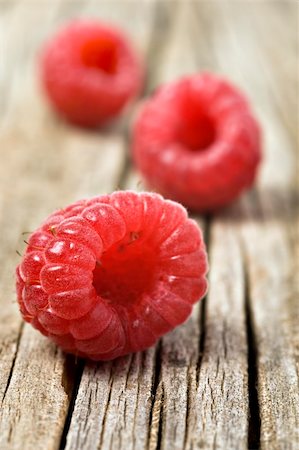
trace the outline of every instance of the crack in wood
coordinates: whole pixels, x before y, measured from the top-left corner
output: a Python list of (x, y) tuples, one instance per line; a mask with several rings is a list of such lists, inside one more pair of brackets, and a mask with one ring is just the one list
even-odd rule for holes
[[(196, 365), (196, 383), (198, 387), (200, 370), (204, 351), (205, 339), (205, 333), (206, 311), (206, 307), (207, 297), (204, 297), (201, 301), (200, 309), (199, 322), (199, 329), (200, 333), (198, 345), (198, 357)], [(210, 215), (205, 218), (203, 233), (204, 239), (206, 246), (207, 255), (209, 256), (210, 242), (211, 219)], [(207, 276), (209, 277), (209, 273)]]
[[(161, 339), (156, 346), (155, 361), (152, 384), (151, 395), (151, 403), (149, 417), (148, 440), (148, 450), (158, 450), (156, 437), (158, 436), (160, 424), (160, 410), (163, 405), (161, 405), (161, 402), (158, 396), (158, 392), (159, 384), (161, 376), (161, 362), (162, 344)], [(157, 416), (158, 415), (159, 419), (157, 422)]]
[(196, 383), (198, 386), (199, 380), (199, 376), (203, 357), (205, 341), (205, 334), (206, 302), (206, 297), (201, 300), (201, 303), (199, 323), (200, 334), (198, 344), (198, 357), (196, 367)]
[(65, 362), (65, 370), (62, 379), (62, 384), (69, 399), (69, 406), (64, 425), (59, 446), (59, 450), (63, 450), (66, 446), (67, 436), (70, 426), (77, 396), (82, 377), (85, 364), (84, 360), (80, 359), (77, 360), (76, 357), (71, 356), (67, 356)]
[(258, 395), (258, 383), (257, 360), (257, 350), (252, 314), (250, 306), (250, 298), (248, 274), (244, 263), (245, 310), (248, 351), (248, 386), (249, 408), (248, 437), (248, 448), (251, 450), (260, 449), (260, 443), (261, 423), (259, 406)]
[(20, 326), (19, 332), (18, 335), (16, 342), (16, 347), (10, 370), (7, 381), (6, 385), (1, 402), (1, 406), (2, 405), (4, 401), (9, 388), (13, 373), (17, 356), (21, 338), (24, 326), (24, 322), (22, 322)]
[(189, 432), (189, 428), (190, 424), (189, 421), (191, 409), (191, 402), (192, 382), (192, 376), (191, 372), (192, 366), (188, 365), (187, 376), (187, 392), (186, 407), (185, 426), (184, 446), (185, 449), (187, 446), (187, 441)]
[(156, 395), (155, 402), (153, 410), (153, 418), (152, 425), (153, 425), (152, 429), (151, 438), (149, 442), (149, 450), (161, 450), (163, 441), (163, 432), (164, 412), (164, 408), (165, 392), (163, 383), (161, 382), (158, 387)]

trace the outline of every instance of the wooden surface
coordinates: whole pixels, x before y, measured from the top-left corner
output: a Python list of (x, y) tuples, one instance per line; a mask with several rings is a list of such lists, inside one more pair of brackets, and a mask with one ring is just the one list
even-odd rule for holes
[[(0, 211), (1, 280), (0, 299), (0, 449), (137, 450), (246, 449), (299, 449), (298, 355), (299, 351), (298, 263), (298, 191), (296, 185), (296, 147), (298, 143), (298, 3), (285, 1), (246, 1), (150, 2), (124, 1), (0, 0), (0, 7)], [(77, 199), (111, 191), (117, 187), (139, 189), (139, 176), (132, 169), (127, 156), (129, 144), (127, 132), (130, 114), (103, 132), (88, 132), (65, 124), (52, 113), (41, 95), (36, 72), (36, 59), (41, 43), (64, 21), (77, 16), (92, 16), (110, 20), (125, 28), (147, 60), (149, 73), (144, 93), (149, 94), (160, 83), (197, 70), (208, 69), (226, 75), (243, 88), (251, 100), (264, 129), (264, 160), (256, 188), (217, 216), (196, 218), (204, 228), (210, 259), (210, 288), (207, 298), (196, 307), (189, 321), (161, 340), (155, 348), (111, 362), (96, 364), (77, 360), (64, 354), (22, 321), (15, 300), (13, 272), (24, 246), (22, 233), (34, 229), (48, 213)]]

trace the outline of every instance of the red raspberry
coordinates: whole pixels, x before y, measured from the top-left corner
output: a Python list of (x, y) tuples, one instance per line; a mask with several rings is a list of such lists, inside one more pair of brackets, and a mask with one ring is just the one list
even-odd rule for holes
[(205, 248), (200, 230), (195, 222), (187, 217), (186, 211), (181, 205), (162, 198), (159, 194), (122, 191), (78, 202), (53, 214), (31, 235), (25, 255), (16, 270), (17, 282), (17, 294), (21, 312), (25, 320), (62, 347), (65, 351), (96, 360), (112, 359), (121, 355), (145, 349), (155, 343), (159, 337), (187, 319), (194, 304), (205, 294), (207, 286), (205, 275), (207, 271), (207, 262)]
[(130, 44), (122, 33), (115, 28), (95, 21), (73, 21), (54, 36), (44, 49), (41, 61), (41, 75), (44, 86), (53, 105), (57, 111), (76, 124), (92, 127), (97, 126), (116, 116), (130, 99), (135, 96), (141, 87), (143, 75), (140, 62)]
[(168, 197), (181, 202), (189, 207), (200, 211), (212, 210), (225, 205), (232, 201), (245, 189), (252, 185), (261, 156), (259, 127), (250, 110), (248, 103), (240, 92), (226, 81), (211, 74), (202, 74), (187, 77), (160, 88), (152, 98), (146, 101), (135, 122), (133, 133), (133, 154), (136, 165), (150, 185)]

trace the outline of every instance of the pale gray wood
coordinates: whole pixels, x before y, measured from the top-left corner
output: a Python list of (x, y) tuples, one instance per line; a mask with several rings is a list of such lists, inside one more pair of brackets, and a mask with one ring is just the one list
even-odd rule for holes
[[(214, 36), (214, 46), (219, 64), (222, 70), (229, 73), (248, 93), (262, 123), (264, 147), (264, 160), (256, 191), (244, 197), (240, 204), (239, 216), (236, 220), (239, 226), (249, 300), (251, 326), (256, 347), (258, 399), (261, 424), (260, 443), (262, 449), (298, 449), (299, 441), (298, 362), (298, 296), (296, 297), (292, 244), (294, 235), (290, 225), (298, 213), (298, 191), (295, 186), (296, 171), (295, 154), (296, 149), (295, 130), (296, 125), (295, 101), (289, 97), (299, 79), (294, 77), (298, 55), (294, 42), (295, 18), (298, 8), (290, 2), (283, 6), (272, 2), (262, 3), (259, 7), (250, 5), (233, 5), (225, 1), (220, 8), (211, 8), (211, 13), (217, 12), (215, 27), (219, 28), (219, 34)], [(291, 25), (286, 33), (283, 18)], [(267, 17), (267, 22), (260, 17)], [(224, 52), (229, 47), (231, 52)]]
[[(1, 209), (1, 226), (2, 232), (0, 237), (1, 243), (1, 260), (2, 274), (1, 278), (0, 347), (1, 360), (0, 371), (0, 386), (1, 400), (7, 387), (17, 350), (21, 324), (22, 322), (15, 303), (15, 295), (13, 281), (14, 268), (19, 258), (15, 252), (20, 246), (22, 232), (28, 230), (32, 226), (30, 220), (36, 214), (30, 210), (35, 207), (36, 199), (32, 190), (33, 185), (30, 177), (23, 185), (19, 176), (27, 170), (29, 173), (34, 171), (34, 160), (26, 153), (24, 143), (21, 136), (14, 132), (6, 126), (6, 120), (14, 106), (11, 101), (14, 82), (13, 84), (11, 80), (21, 68), (23, 61), (19, 61), (19, 51), (14, 47), (10, 48), (10, 43), (20, 40), (20, 34), (17, 38), (17, 22), (21, 20), (23, 10), (12, 5), (11, 9), (6, 9), (1, 18), (1, 46), (3, 50), (1, 57), (1, 163), (0, 167), (1, 195), (0, 205)], [(44, 27), (49, 27), (49, 21), (45, 20)], [(41, 195), (46, 193), (41, 184)], [(36, 182), (41, 183), (42, 179), (37, 177)], [(51, 17), (52, 7), (49, 11)]]
[(233, 211), (226, 215), (221, 216), (212, 223), (210, 234), (210, 287), (207, 300), (205, 315), (205, 332), (203, 354), (199, 369), (197, 389), (195, 393), (195, 408), (190, 411), (193, 416), (193, 425), (189, 433), (189, 439), (190, 447), (243, 449), (247, 449), (248, 431), (248, 370), (247, 363), (248, 355), (246, 325), (244, 271), (241, 249), (233, 221)]
[[(200, 334), (200, 307), (197, 305), (189, 321), (162, 339), (158, 367), (156, 366), (157, 388), (154, 400), (149, 438), (149, 449), (164, 448), (179, 449), (184, 448), (186, 441), (189, 424), (189, 418), (192, 414), (193, 402), (193, 394), (196, 389), (196, 373), (199, 356)], [(156, 57), (156, 66), (151, 71), (150, 86), (156, 86), (163, 82), (170, 81), (186, 72), (196, 70), (196, 63), (191, 45), (193, 34), (188, 32), (189, 23), (192, 12), (191, 4), (177, 4), (175, 9), (169, 4), (163, 4), (163, 14), (167, 16), (167, 23), (169, 28), (165, 30), (166, 38), (160, 47)], [(138, 190), (143, 188), (139, 174), (133, 174), (130, 179), (131, 186)], [(199, 219), (200, 225), (203, 225), (203, 221)]]
[[(33, 230), (52, 211), (80, 198), (110, 191), (116, 188), (119, 183), (125, 159), (125, 149), (123, 139), (116, 135), (90, 133), (75, 128), (57, 119), (41, 96), (35, 75), (36, 53), (48, 33), (56, 28), (59, 20), (59, 4), (49, 4), (38, 7), (35, 3), (31, 5), (19, 3), (11, 12), (5, 36), (5, 52), (8, 89), (3, 111), (0, 136), (1, 141), (2, 163), (0, 167), (1, 191), (1, 265), (3, 269), (1, 278), (0, 343), (1, 364), (0, 375), (1, 408), (0, 413), (0, 449), (43, 448), (58, 448), (67, 413), (73, 386), (73, 374), (69, 373), (68, 359), (38, 333), (26, 325), (22, 334), (21, 319), (15, 300), (13, 272), (19, 258), (15, 253), (16, 248), (21, 251), (24, 246), (22, 232)], [(34, 33), (26, 33), (29, 23), (34, 28)], [(23, 46), (19, 50), (13, 46), (19, 43)]]
[[(120, 449), (147, 449), (153, 398), (155, 383), (156, 363), (156, 354), (157, 350), (153, 348), (145, 352), (127, 356), (111, 363), (87, 364), (85, 368), (81, 379), (67, 436), (66, 449), (86, 448), (91, 450), (95, 448), (108, 449), (115, 448)], [(152, 26), (154, 18), (154, 4), (150, 4), (145, 8), (132, 3), (119, 4), (112, 17), (119, 21), (122, 26), (130, 30), (143, 54), (146, 55), (151, 44), (152, 32)], [(126, 174), (120, 188), (131, 188), (130, 174)], [(89, 12), (97, 11), (97, 3), (91, 2), (89, 6)], [(106, 12), (112, 11), (108, 4)]]
[[(246, 222), (242, 226), (242, 232), (249, 280), (250, 302), (254, 332), (257, 348), (258, 388), (261, 424), (261, 449), (278, 449), (283, 448), (294, 449), (298, 448), (299, 440), (299, 404), (298, 381), (298, 297), (294, 296), (292, 284), (297, 282), (292, 278), (294, 267), (291, 248), (286, 223), (282, 220), (273, 219), (266, 211), (273, 206), (278, 214), (280, 210), (275, 207), (275, 199), (268, 197), (266, 208), (260, 211), (260, 222), (257, 221), (256, 212), (251, 205), (244, 205), (247, 218)], [(261, 193), (256, 201), (261, 200)], [(249, 220), (254, 216), (254, 222)]]
[(100, 363), (87, 363), (80, 384), (66, 445), (66, 449), (91, 449), (97, 448), (106, 449), (114, 448), (121, 449), (147, 449), (148, 431), (152, 401), (152, 392), (155, 369), (155, 349), (153, 348), (145, 352), (123, 357), (114, 362)]
[[(161, 344), (161, 365), (159, 382), (153, 410), (153, 417), (149, 444), (151, 449), (159, 448), (166, 449), (171, 448), (176, 449), (189, 448), (188, 438), (194, 415), (195, 401), (195, 396), (197, 381), (197, 368), (200, 357), (200, 312), (199, 305), (195, 305), (192, 315), (188, 321), (163, 338)], [(191, 430), (192, 437), (194, 435)]]
[[(217, 231), (217, 244), (211, 248), (211, 258), (214, 251), (218, 256), (214, 268), (211, 260), (211, 284), (205, 322), (205, 346), (200, 368), (197, 395), (190, 395), (198, 401), (188, 418), (189, 429), (184, 446), (207, 448), (247, 448), (248, 432), (248, 390), (245, 299), (245, 278), (243, 269), (249, 262), (238, 241), (239, 220), (245, 215), (242, 210), (227, 224), (215, 222), (212, 226), (211, 236)], [(269, 33), (264, 21), (258, 23), (259, 11), (248, 4), (245, 9), (230, 2), (223, 5), (198, 3), (199, 17), (205, 17), (209, 19), (204, 30), (209, 52), (214, 56), (214, 68), (218, 68), (242, 86), (250, 95), (262, 121), (265, 132), (266, 143), (265, 148), (266, 157), (260, 182), (261, 189), (274, 189), (274, 195), (283, 189), (290, 193), (292, 189), (291, 181), (294, 165), (294, 160), (290, 151), (286, 155), (287, 141), (280, 138), (284, 133), (276, 105), (278, 84), (275, 78), (269, 48), (260, 48), (260, 42), (249, 38), (251, 30), (256, 28), (263, 43), (263, 36)], [(294, 356), (298, 341), (294, 336), (295, 327), (284, 325), (278, 310), (271, 315), (267, 312), (273, 302), (269, 289), (269, 303), (266, 308), (261, 298), (258, 305), (264, 312), (264, 319), (256, 333), (261, 333), (263, 328), (278, 328), (288, 336), (281, 341), (281, 361), (277, 375), (270, 363), (270, 354), (274, 357), (272, 333), (267, 333), (268, 364), (266, 376), (258, 358), (258, 374), (262, 371), (264, 379), (259, 386), (259, 399), (261, 411), (261, 444), (266, 448), (296, 447), (298, 442), (298, 390)], [(182, 419), (175, 405), (182, 405), (180, 411), (185, 409), (186, 402), (181, 392), (185, 388), (171, 390), (169, 380), (164, 385), (161, 381), (161, 393), (156, 402), (160, 407), (160, 444), (163, 449), (170, 445), (182, 448), (182, 437), (185, 431)], [(277, 275), (276, 284), (285, 286), (283, 274), (287, 264), (289, 277), (292, 272), (291, 254), (287, 254), (284, 259), (272, 249), (267, 258), (260, 256), (270, 268), (270, 258)], [(270, 16), (269, 29), (280, 29), (282, 22), (278, 20), (279, 11), (273, 3), (269, 6), (260, 6), (262, 17)], [(219, 304), (222, 270), (227, 270), (230, 275), (225, 280), (223, 291), (235, 289), (225, 299), (224, 306)], [(264, 91), (263, 79), (268, 81), (273, 90), (267, 98)], [(284, 55), (283, 48), (290, 37), (284, 35), (277, 60)], [(295, 315), (294, 299), (291, 306), (286, 306), (289, 318)], [(282, 355), (291, 341), (291, 357)], [(229, 262), (229, 269), (221, 268), (225, 255)], [(279, 105), (279, 111), (288, 106), (282, 93), (283, 99)], [(171, 371), (162, 363), (162, 380), (164, 371), (167, 377)], [(259, 77), (256, 67), (260, 63), (264, 78)], [(254, 240), (247, 237), (246, 242), (252, 249)], [(270, 205), (264, 202), (263, 207), (264, 215)], [(225, 340), (229, 342), (229, 346), (224, 357)], [(202, 61), (200, 48), (197, 53), (198, 62)], [(177, 373), (170, 379), (174, 385)], [(258, 423), (254, 423), (255, 431), (258, 434)], [(179, 439), (174, 433), (180, 428)], [(251, 198), (251, 206), (258, 200)], [(285, 394), (286, 398), (283, 407), (281, 403)], [(249, 225), (243, 220), (242, 224), (245, 228)], [(250, 302), (257, 308), (253, 298)], [(222, 385), (223, 378), (228, 381)], [(169, 335), (163, 341), (171, 339)], [(179, 52), (175, 58), (180, 59)], [(252, 287), (249, 283), (249, 293)], [(225, 339), (222, 334), (225, 329)], [(198, 431), (192, 433), (190, 429)]]
[[(86, 363), (78, 391), (66, 443), (66, 450), (101, 448), (99, 449), (115, 449), (137, 450), (147, 449), (151, 422), (153, 415), (153, 403), (155, 399), (156, 379), (159, 362), (159, 354), (156, 346), (144, 352), (123, 357), (113, 362), (97, 363)], [(137, 177), (135, 172), (129, 171), (122, 187), (126, 189), (141, 190), (142, 186)]]
[[(201, 307), (195, 309), (190, 320), (172, 333), (162, 339), (161, 356), (161, 372), (154, 410), (159, 419), (152, 424), (150, 448), (174, 449), (209, 448), (247, 448), (248, 430), (248, 400), (247, 355), (243, 270), (238, 240), (229, 226), (218, 221), (212, 226), (210, 272), (210, 290), (207, 300), (205, 317), (203, 322)], [(171, 38), (167, 41), (163, 52), (163, 63), (158, 69), (155, 85), (162, 81), (170, 81), (186, 73), (193, 73), (204, 67), (200, 56), (205, 60), (207, 53), (207, 44), (210, 40), (209, 24), (212, 18), (206, 23), (204, 19), (194, 17), (194, 4), (188, 2), (180, 5), (176, 12), (170, 34)], [(222, 267), (222, 262), (228, 255), (234, 254), (234, 263)], [(201, 218), (198, 222), (203, 229), (204, 222)], [(204, 40), (198, 40), (198, 30)], [(229, 310), (231, 315), (227, 317)]]
[(0, 423), (0, 449), (40, 448), (55, 449), (60, 439), (64, 423), (63, 419), (67, 411), (69, 400), (69, 387), (64, 382), (65, 372), (65, 357), (57, 347), (44, 338), (38, 337), (36, 332), (30, 327), (26, 325), (25, 330), (21, 337), (11, 378), (1, 402)]
[[(159, 2), (156, 7), (153, 3), (117, 2), (45, 1), (40, 5), (30, 0), (0, 4), (0, 37), (4, 50), (4, 58), (0, 60), (0, 148), (1, 154), (0, 177), (1, 268), (0, 309), (0, 447), (4, 449), (37, 448), (58, 449), (65, 425), (67, 449), (221, 449), (257, 448), (259, 439), (262, 449), (298, 449), (298, 350), (299, 346), (298, 285), (294, 247), (299, 255), (296, 210), (298, 191), (295, 185), (295, 147), (298, 128), (295, 111), (297, 100), (294, 94), (298, 76), (295, 63), (299, 40), (295, 33), (297, 6), (292, 2)], [(167, 336), (152, 350), (105, 363), (86, 363), (80, 380), (81, 367), (27, 325), (23, 328), (14, 298), (14, 283), (12, 274), (18, 258), (13, 252), (15, 248), (22, 250), (22, 232), (34, 229), (49, 212), (77, 199), (110, 191), (118, 186), (140, 190), (144, 188), (137, 173), (131, 170), (125, 174), (127, 141), (124, 137), (126, 118), (102, 133), (90, 133), (70, 126), (59, 119), (50, 111), (41, 93), (34, 64), (36, 52), (43, 41), (61, 23), (78, 14), (104, 18), (125, 27), (149, 62), (149, 78), (146, 91), (186, 73), (208, 68), (226, 75), (247, 92), (262, 124), (264, 135), (264, 160), (257, 189), (216, 218), (205, 229), (209, 242), (210, 264), (210, 289), (203, 315), (202, 304), (197, 305), (189, 321)], [(254, 395), (254, 384), (258, 390), (258, 402)], [(249, 428), (257, 435), (248, 438)], [(67, 413), (71, 424), (66, 424)], [(197, 218), (202, 227), (205, 222)]]

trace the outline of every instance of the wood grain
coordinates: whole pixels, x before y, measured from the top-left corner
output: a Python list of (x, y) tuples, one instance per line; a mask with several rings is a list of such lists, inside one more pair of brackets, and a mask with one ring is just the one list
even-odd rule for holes
[[(236, 76), (245, 83), (245, 73), (250, 74), (250, 83), (246, 80), (253, 101), (262, 122), (264, 133), (265, 161), (256, 192), (245, 197), (241, 205), (239, 217), (243, 251), (248, 285), (250, 316), (252, 324), (257, 356), (258, 396), (261, 425), (260, 436), (260, 446), (265, 449), (296, 448), (299, 442), (298, 427), (299, 410), (298, 405), (298, 373), (296, 369), (296, 353), (294, 343), (294, 331), (292, 317), (298, 315), (298, 305), (292, 294), (290, 283), (293, 271), (292, 252), (289, 236), (289, 223), (298, 212), (298, 204), (294, 203), (295, 162), (294, 149), (283, 123), (288, 120), (292, 129), (295, 115), (294, 103), (286, 100), (288, 94), (278, 82), (284, 71), (277, 66), (273, 69), (273, 58), (266, 59), (269, 52), (269, 35), (282, 30), (278, 10), (270, 15), (270, 6), (264, 3), (260, 8), (260, 13), (268, 16), (267, 31), (255, 8), (249, 8), (239, 15), (238, 26), (234, 27), (233, 16), (231, 6), (226, 3), (223, 8), (223, 23), (230, 32), (228, 42), (223, 42), (223, 46), (229, 46), (235, 50), (230, 54), (230, 58), (238, 61)], [(244, 43), (242, 49), (237, 43), (240, 38), (241, 30), (246, 33), (246, 27), (255, 23), (256, 44), (252, 38)], [(267, 83), (267, 91), (262, 88), (260, 75), (250, 70), (248, 55), (254, 55), (259, 65), (259, 69)], [(276, 44), (276, 62), (282, 57), (284, 45), (292, 48), (291, 39), (284, 35), (281, 41)], [(292, 23), (292, 11), (289, 4), (283, 14)], [(296, 71), (295, 65), (291, 68), (291, 60), (294, 65), (296, 60), (293, 56), (288, 63), (292, 71)], [(221, 56), (221, 63), (225, 68), (232, 61), (223, 61)], [(284, 107), (289, 109), (289, 119), (285, 118)], [(238, 8), (234, 8), (234, 14), (238, 13)], [(219, 56), (222, 50), (218, 44)]]
[[(298, 276), (299, 246), (298, 181), (296, 177), (296, 156), (298, 140), (298, 97), (295, 92), (298, 87), (298, 5), (291, 1), (244, 2), (228, 1), (169, 2), (103, 1), (22, 0), (0, 3), (0, 153), (0, 248), (1, 280), (0, 295), (0, 449), (20, 449), (178, 450), (213, 449), (297, 449), (299, 445), (299, 399), (298, 395), (299, 343)], [(22, 232), (30, 231), (53, 210), (75, 200), (120, 188), (143, 189), (139, 175), (132, 169), (128, 156), (128, 129), (132, 108), (128, 109), (126, 117), (101, 132), (89, 132), (73, 127), (56, 117), (49, 109), (39, 87), (36, 66), (37, 53), (42, 43), (61, 23), (79, 15), (100, 18), (119, 24), (125, 29), (147, 61), (146, 95), (162, 83), (197, 70), (211, 70), (227, 76), (246, 92), (261, 123), (263, 131), (264, 160), (256, 188), (223, 212), (211, 217), (194, 217), (204, 230), (210, 259), (209, 292), (204, 302), (196, 306), (189, 320), (164, 338), (152, 349), (111, 362), (99, 363), (82, 362), (64, 354), (27, 325), (23, 326), (15, 301), (13, 271), (19, 259), (15, 251), (24, 249)]]
[(246, 324), (245, 291), (244, 270), (243, 261), (235, 224), (233, 222), (233, 210), (226, 216), (221, 216), (212, 223), (210, 234), (210, 286), (205, 313), (205, 331), (203, 353), (199, 368), (198, 383), (195, 395), (195, 402), (193, 426), (189, 434), (190, 446), (195, 445), (206, 448), (215, 448), (246, 449), (248, 438), (248, 420), (249, 412), (248, 389), (248, 350)]
[[(2, 199), (2, 217), (5, 233), (2, 237), (4, 250), (8, 256), (17, 248), (21, 250), (20, 241), (26, 238), (20, 233), (33, 229), (51, 211), (77, 199), (113, 190), (117, 187), (123, 170), (125, 158), (125, 148), (123, 139), (116, 134), (112, 136), (99, 135), (78, 130), (58, 122), (41, 100), (36, 100), (40, 90), (35, 84), (26, 94), (22, 93), (21, 86), (26, 90), (29, 76), (20, 81), (21, 71), (13, 80), (8, 102), (9, 108), (5, 110), (1, 141), (4, 148), (5, 165), (1, 166), (1, 179), (5, 190)], [(17, 255), (7, 261), (3, 259), (2, 265), (7, 271), (2, 278), (0, 322), (4, 324), (1, 328), (0, 354), (4, 354), (4, 363), (0, 370), (1, 378), (2, 401), (0, 415), (0, 447), (23, 448), (24, 440), (30, 448), (56, 448), (60, 440), (74, 382), (73, 375), (69, 373), (73, 363), (68, 361), (52, 344), (46, 344), (41, 336), (26, 326), (22, 335), (21, 320), (16, 305), (9, 302), (7, 307), (7, 291), (12, 300), (14, 296), (11, 274), (17, 259)], [(28, 9), (28, 5), (21, 5), (15, 9), (10, 33), (20, 33), (16, 36), (6, 33), (6, 42), (20, 39), (23, 34), (22, 30), (16, 26), (24, 17), (38, 27), (37, 18), (40, 22), (43, 13), (50, 21), (41, 23), (43, 32), (47, 33), (49, 27), (56, 27), (59, 18), (57, 6), (48, 4), (46, 13), (35, 5)], [(28, 71), (33, 77), (34, 71), (35, 53), (39, 43), (34, 40), (38, 34), (36, 30), (33, 35), (28, 36), (25, 47), (27, 59)], [(24, 61), (16, 55), (14, 60), (20, 65), (14, 67), (14, 75), (20, 70)], [(26, 119), (25, 105), (31, 104), (31, 118), (33, 125)], [(11, 174), (18, 174), (21, 180), (15, 185)], [(82, 173), (88, 173), (88, 177), (82, 177)], [(11, 223), (12, 218), (19, 219)], [(18, 236), (22, 237), (17, 243)], [(47, 363), (43, 363), (43, 357)]]
[[(214, 448), (247, 448), (248, 432), (248, 402), (247, 355), (245, 309), (245, 298), (242, 262), (238, 240), (228, 225), (216, 222), (207, 226), (206, 236), (211, 233), (211, 239), (207, 241), (210, 257), (210, 289), (206, 304), (200, 311), (195, 310), (189, 322), (162, 339), (161, 356), (161, 372), (155, 408), (160, 411), (160, 420), (157, 424), (158, 432), (153, 424), (152, 435), (157, 436), (154, 448)], [(194, 21), (194, 5), (188, 3), (182, 4), (174, 18), (172, 32), (168, 45), (164, 50), (164, 55), (168, 55), (158, 74), (161, 80), (168, 81), (187, 72), (194, 72), (201, 66), (207, 52), (201, 41), (195, 52), (191, 42), (197, 41), (198, 28), (209, 42), (209, 30), (204, 20)], [(234, 258), (234, 263), (224, 267), (220, 264), (228, 253)], [(201, 219), (199, 223), (203, 227), (205, 222)]]

